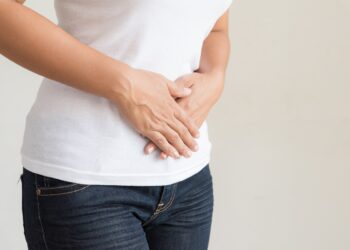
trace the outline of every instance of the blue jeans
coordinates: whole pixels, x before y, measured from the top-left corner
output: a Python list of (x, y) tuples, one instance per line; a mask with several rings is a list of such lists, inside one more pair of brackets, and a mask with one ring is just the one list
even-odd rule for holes
[(152, 250), (204, 250), (208, 248), (213, 208), (213, 192), (212, 177), (208, 164), (202, 170), (186, 179), (170, 185), (158, 186), (88, 185), (68, 182), (34, 173), (24, 168), (21, 175), (22, 189), (22, 205), (24, 234), (29, 250), (115, 250), (119, 249)]

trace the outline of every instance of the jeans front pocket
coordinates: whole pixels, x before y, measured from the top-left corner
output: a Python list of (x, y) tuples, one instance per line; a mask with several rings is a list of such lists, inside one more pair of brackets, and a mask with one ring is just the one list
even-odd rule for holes
[(39, 196), (50, 196), (67, 195), (81, 191), (85, 189), (91, 185), (87, 184), (84, 184), (66, 181), (38, 174), (34, 174), (36, 175), (36, 194)]

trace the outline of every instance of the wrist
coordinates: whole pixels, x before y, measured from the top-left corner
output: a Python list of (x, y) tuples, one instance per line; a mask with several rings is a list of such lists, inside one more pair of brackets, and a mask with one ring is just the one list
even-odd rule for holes
[(125, 99), (128, 95), (130, 91), (131, 85), (131, 77), (132, 73), (135, 69), (129, 65), (124, 63), (117, 62), (115, 66), (113, 68), (113, 73), (112, 82), (110, 85), (110, 87), (106, 93), (106, 98), (110, 100), (114, 103), (118, 104)]
[(209, 71), (203, 73), (208, 75), (214, 79), (219, 82), (223, 82), (225, 77), (225, 70), (221, 69), (222, 68), (216, 69), (215, 68)]
[(202, 74), (209, 80), (205, 81), (208, 83), (207, 89), (209, 90), (206, 92), (210, 93), (211, 97), (215, 103), (220, 96), (222, 92), (224, 87), (225, 77), (225, 70), (221, 68), (212, 68), (212, 69), (205, 71), (198, 70), (197, 72)]
[(217, 102), (221, 95), (223, 91), (224, 87), (225, 76), (225, 72), (222, 70), (221, 70), (217, 69), (219, 70), (214, 70), (204, 73), (208, 78), (208, 85), (206, 88), (209, 90), (206, 92), (210, 93), (209, 99), (213, 106), (216, 102)]

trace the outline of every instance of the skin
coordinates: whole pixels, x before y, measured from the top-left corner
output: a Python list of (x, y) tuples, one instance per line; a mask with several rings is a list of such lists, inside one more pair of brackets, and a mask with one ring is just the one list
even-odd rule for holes
[[(182, 76), (175, 80), (175, 83), (179, 86), (191, 88), (192, 93), (186, 97), (173, 95), (173, 96), (176, 101), (194, 120), (197, 126), (200, 127), (206, 119), (210, 111), (219, 98), (222, 92), (224, 87), (225, 73), (229, 57), (230, 47), (230, 43), (228, 29), (228, 24), (229, 14), (227, 10), (217, 21), (213, 28), (204, 42), (201, 56), (200, 67), (194, 72), (188, 75)], [(161, 151), (160, 156), (161, 159), (166, 159), (169, 155), (156, 146), (151, 140), (144, 148), (144, 153), (149, 154), (158, 149)], [(191, 157), (191, 151), (186, 148), (180, 149), (180, 153), (186, 157)]]
[[(106, 98), (118, 106), (118, 109), (122, 115), (135, 129), (141, 135), (149, 139), (161, 150), (171, 157), (179, 158), (184, 149), (196, 151), (196, 143), (195, 138), (199, 136), (198, 126), (180, 104), (175, 100), (174, 96), (184, 97), (191, 93), (183, 86), (177, 85), (162, 75), (154, 72), (134, 68), (120, 61), (114, 59), (82, 43), (69, 34), (45, 17), (25, 6), (15, 0), (0, 0), (0, 53), (14, 62), (33, 72), (78, 89)], [(207, 59), (203, 69), (211, 66)]]

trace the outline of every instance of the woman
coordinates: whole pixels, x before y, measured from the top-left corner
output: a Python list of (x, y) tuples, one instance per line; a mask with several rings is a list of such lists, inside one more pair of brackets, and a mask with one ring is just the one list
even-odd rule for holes
[(192, 249), (208, 249), (213, 206), (213, 195), (211, 174), (209, 168), (211, 144), (208, 138), (206, 119), (209, 112), (218, 99), (222, 91), (229, 51), (228, 22), (228, 8), (233, 0), (171, 0), (129, 1), (101, 0), (58, 0), (54, 2), (58, 21), (57, 25), (14, 0), (0, 0), (0, 49), (2, 54), (14, 62), (44, 77), (35, 101), (27, 117), (22, 149), (22, 202), (24, 233), (29, 249)]

